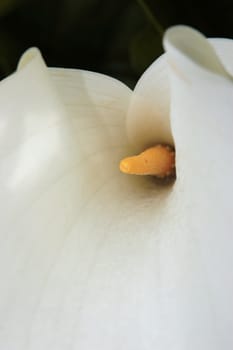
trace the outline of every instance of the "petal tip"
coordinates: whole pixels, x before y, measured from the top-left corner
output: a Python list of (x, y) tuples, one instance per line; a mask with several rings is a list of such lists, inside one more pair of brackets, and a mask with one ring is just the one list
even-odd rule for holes
[(32, 47), (28, 49), (22, 54), (22, 55), (19, 61), (17, 66), (17, 70), (21, 70), (23, 68), (30, 62), (37, 57), (38, 57), (42, 58), (40, 50), (36, 47)]

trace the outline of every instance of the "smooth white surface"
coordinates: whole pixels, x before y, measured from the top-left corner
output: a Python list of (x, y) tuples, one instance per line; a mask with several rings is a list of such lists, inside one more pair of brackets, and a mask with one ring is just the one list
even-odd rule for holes
[[(132, 93), (127, 87), (113, 79), (94, 73), (73, 70), (53, 69), (48, 72), (39, 55), (30, 50), (19, 66), (21, 70), (0, 84), (1, 157), (0, 162), (1, 219), (0, 240), (0, 348), (6, 350), (126, 349), (131, 350), (215, 350), (232, 350), (232, 303), (233, 281), (231, 268), (232, 232), (231, 204), (232, 192), (231, 180), (233, 175), (231, 138), (232, 122), (232, 86), (229, 81), (194, 67), (199, 74), (193, 79), (185, 65), (183, 73), (192, 83), (188, 84), (171, 70), (166, 73), (172, 79), (171, 92), (171, 111), (172, 131), (177, 149), (178, 179), (174, 186), (165, 187), (157, 185), (152, 179), (127, 177), (118, 171), (118, 160), (132, 152), (126, 133), (126, 117)], [(229, 58), (232, 53), (232, 42), (218, 40), (216, 44), (229, 70), (233, 69)], [(177, 64), (172, 51), (168, 49), (171, 61)], [(155, 79), (152, 68), (148, 84)]]
[(135, 151), (139, 152), (157, 143), (164, 143), (174, 145), (170, 123), (170, 92), (169, 75), (166, 56), (165, 54), (160, 57), (146, 70), (137, 83), (132, 95), (129, 108), (127, 114), (127, 133), (130, 141), (134, 147)]
[[(176, 145), (177, 171), (178, 177), (175, 190), (184, 190), (182, 197), (182, 204), (185, 214), (184, 220), (187, 226), (186, 233), (195, 239), (199, 248), (195, 258), (197, 264), (201, 264), (202, 268), (196, 276), (192, 276), (193, 289), (188, 287), (185, 294), (186, 303), (184, 313), (183, 329), (186, 340), (186, 348), (221, 349), (231, 349), (233, 345), (232, 333), (233, 329), (233, 275), (232, 271), (233, 231), (232, 204), (233, 188), (230, 184), (233, 174), (232, 140), (233, 120), (233, 87), (232, 78), (229, 74), (233, 67), (228, 66), (228, 59), (233, 53), (233, 42), (229, 40), (227, 45), (223, 39), (223, 47), (217, 39), (212, 41), (221, 54), (225, 44), (225, 55), (219, 54), (224, 65), (225, 56), (229, 73), (221, 69), (213, 73), (212, 68), (206, 70), (206, 61), (202, 66), (203, 57), (207, 57), (210, 53), (208, 41), (204, 42), (198, 58), (196, 47), (194, 45), (195, 57), (189, 55), (185, 52), (186, 42), (195, 44), (198, 33), (186, 27), (182, 27), (182, 32), (187, 41), (181, 41), (179, 35), (181, 27), (175, 27), (167, 32), (164, 41), (168, 54), (168, 61), (171, 66), (170, 74), (171, 90), (171, 124)], [(205, 282), (196, 289), (195, 284), (204, 277)], [(215, 51), (209, 61), (218, 62)]]

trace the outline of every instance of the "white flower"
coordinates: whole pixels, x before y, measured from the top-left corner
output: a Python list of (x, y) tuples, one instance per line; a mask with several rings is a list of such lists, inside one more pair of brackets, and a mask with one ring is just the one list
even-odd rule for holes
[[(0, 350), (68, 350), (72, 349), (89, 350), (93, 349), (162, 350), (231, 350), (233, 346), (233, 284), (232, 261), (233, 242), (232, 187), (233, 169), (232, 142), (233, 118), (233, 87), (231, 75), (233, 71), (233, 42), (226, 39), (212, 39), (209, 44), (199, 33), (180, 25), (169, 30), (165, 37), (166, 53), (149, 68), (138, 82), (134, 93), (123, 84), (111, 78), (91, 72), (62, 69), (47, 69), (38, 51), (31, 48), (22, 58), (17, 72), (0, 83), (0, 190), (1, 196), (0, 243)], [(155, 142), (174, 142), (176, 147), (177, 180), (173, 186), (162, 186), (147, 178), (136, 178), (121, 174), (118, 169), (119, 159)], [(128, 139), (134, 142), (135, 150)], [(126, 134), (126, 113), (128, 117)]]

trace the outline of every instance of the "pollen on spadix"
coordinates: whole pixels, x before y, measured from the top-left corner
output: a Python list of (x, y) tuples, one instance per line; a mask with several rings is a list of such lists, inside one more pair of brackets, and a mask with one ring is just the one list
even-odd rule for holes
[(173, 149), (169, 146), (160, 145), (156, 145), (147, 149), (141, 153), (139, 155), (125, 158), (120, 162), (120, 170), (124, 173), (128, 174), (141, 175), (150, 175), (159, 177), (163, 178), (164, 177), (170, 176), (175, 174), (175, 153)]

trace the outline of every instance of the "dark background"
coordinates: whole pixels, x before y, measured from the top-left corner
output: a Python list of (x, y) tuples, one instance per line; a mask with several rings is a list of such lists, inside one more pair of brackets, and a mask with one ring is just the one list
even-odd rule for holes
[(175, 24), (185, 24), (195, 27), (209, 37), (233, 37), (233, 1), (227, 0), (216, 1), (168, 0), (0, 0), (0, 77), (2, 78), (15, 70), (17, 62), (21, 54), (28, 48), (32, 46), (39, 47), (48, 65), (55, 66), (86, 69), (101, 72), (116, 77), (132, 87), (146, 67), (162, 52), (161, 39), (164, 30), (168, 27)]

